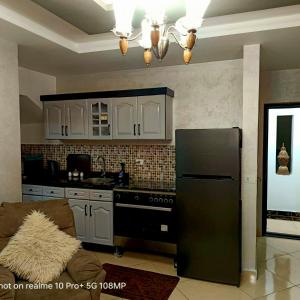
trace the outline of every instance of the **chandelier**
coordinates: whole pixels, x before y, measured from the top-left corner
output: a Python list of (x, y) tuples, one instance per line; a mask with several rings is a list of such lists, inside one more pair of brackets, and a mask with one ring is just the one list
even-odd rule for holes
[[(128, 42), (139, 39), (139, 45), (144, 48), (144, 62), (148, 67), (152, 61), (152, 52), (160, 62), (167, 53), (170, 41), (170, 36), (172, 36), (177, 44), (183, 49), (183, 59), (185, 64), (189, 64), (192, 57), (192, 50), (195, 44), (197, 29), (202, 26), (204, 13), (209, 5), (211, 0), (185, 0), (186, 15), (178, 19), (175, 24), (167, 24), (166, 13), (167, 6), (175, 1), (167, 0), (113, 0), (113, 7), (115, 18), (115, 26), (112, 31), (116, 36), (120, 38), (119, 42), (120, 52), (124, 55), (128, 52)], [(145, 16), (141, 23), (141, 30), (133, 37), (132, 21), (135, 10), (138, 5), (142, 7), (145, 12)]]

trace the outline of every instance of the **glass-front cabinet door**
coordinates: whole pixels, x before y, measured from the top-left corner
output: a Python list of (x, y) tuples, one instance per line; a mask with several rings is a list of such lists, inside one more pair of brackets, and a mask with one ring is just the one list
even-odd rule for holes
[(88, 100), (89, 112), (89, 139), (109, 140), (112, 139), (112, 130), (111, 126), (112, 122), (112, 108), (111, 99), (94, 99)]

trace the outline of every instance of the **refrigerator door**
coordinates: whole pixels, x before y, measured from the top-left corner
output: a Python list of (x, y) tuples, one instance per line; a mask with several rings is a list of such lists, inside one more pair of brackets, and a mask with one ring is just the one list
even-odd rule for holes
[(237, 181), (226, 179), (221, 180), (191, 179), (177, 179), (176, 209), (178, 216), (178, 247), (177, 252), (178, 266), (177, 271), (179, 276), (189, 277), (209, 281), (238, 285), (240, 281), (241, 254), (240, 214), (241, 210), (240, 206), (239, 185)]
[(184, 129), (176, 130), (176, 174), (177, 178), (188, 176), (226, 176), (238, 179), (240, 175), (240, 148), (241, 144), (240, 137), (240, 128), (234, 128), (232, 129)]

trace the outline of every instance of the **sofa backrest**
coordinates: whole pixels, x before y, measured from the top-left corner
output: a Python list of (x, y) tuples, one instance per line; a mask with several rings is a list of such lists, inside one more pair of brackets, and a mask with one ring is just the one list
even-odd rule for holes
[(68, 204), (68, 200), (50, 200), (48, 201), (35, 202), (21, 203), (9, 203), (3, 202), (0, 206), (0, 251), (6, 246), (10, 238), (17, 232), (19, 228), (22, 224), (26, 215), (30, 214), (31, 211), (36, 210), (43, 212), (47, 216), (59, 227), (59, 229), (75, 237), (75, 229), (73, 213)]

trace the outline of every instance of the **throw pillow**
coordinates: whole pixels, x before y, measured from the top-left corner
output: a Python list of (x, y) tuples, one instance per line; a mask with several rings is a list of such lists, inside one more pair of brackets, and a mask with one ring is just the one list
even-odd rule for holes
[(33, 283), (46, 283), (58, 278), (66, 266), (68, 262), (80, 247), (80, 242), (71, 236), (59, 230), (57, 226), (44, 214), (38, 211), (34, 211), (26, 216), (23, 223), (20, 227), (16, 234), (12, 237), (7, 245), (0, 254), (0, 264), (12, 271), (21, 278)]

